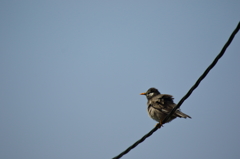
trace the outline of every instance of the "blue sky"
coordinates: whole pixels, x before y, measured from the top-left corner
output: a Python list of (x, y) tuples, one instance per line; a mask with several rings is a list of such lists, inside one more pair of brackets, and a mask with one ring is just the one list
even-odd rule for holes
[[(1, 0), (0, 5), (0, 18), (1, 22), (0, 33), (0, 127), (0, 158), (5, 159), (15, 158), (22, 159), (46, 159), (113, 158), (151, 130), (157, 123), (147, 115), (146, 97), (138, 95), (151, 87), (157, 87), (161, 93), (173, 95), (176, 103), (183, 97), (220, 51), (239, 21), (240, 13), (240, 2), (236, 0), (224, 1), (141, 1), (71, 1), (54, 1), (50, 0), (34, 1), (9, 1)], [(154, 158), (176, 158), (181, 159), (192, 158), (199, 159), (206, 158), (240, 158), (240, 131), (239, 122), (240, 103), (239, 98), (240, 82), (240, 37), (239, 32), (223, 57), (195, 91), (181, 106), (182, 111), (192, 117), (192, 119), (177, 119), (166, 125), (125, 156), (124, 159)]]

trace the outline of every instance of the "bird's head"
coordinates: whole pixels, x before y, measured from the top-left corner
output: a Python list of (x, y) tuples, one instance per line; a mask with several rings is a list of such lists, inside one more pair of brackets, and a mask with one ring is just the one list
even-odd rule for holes
[(144, 95), (148, 98), (146, 99), (150, 99), (155, 96), (160, 94), (160, 92), (155, 88), (151, 88), (147, 90), (147, 92), (139, 94), (142, 95)]

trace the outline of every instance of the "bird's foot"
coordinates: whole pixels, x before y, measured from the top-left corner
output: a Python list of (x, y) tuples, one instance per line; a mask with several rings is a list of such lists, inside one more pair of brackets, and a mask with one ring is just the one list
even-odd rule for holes
[(155, 127), (159, 128), (163, 127), (163, 124), (160, 122), (156, 124)]

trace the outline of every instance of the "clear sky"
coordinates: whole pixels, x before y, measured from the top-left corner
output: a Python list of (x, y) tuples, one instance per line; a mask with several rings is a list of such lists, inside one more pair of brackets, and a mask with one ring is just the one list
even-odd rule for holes
[[(0, 118), (0, 159), (76, 159), (111, 158), (117, 155), (152, 129), (157, 123), (147, 115), (146, 97), (138, 95), (151, 87), (157, 87), (161, 93), (173, 95), (176, 103), (183, 97), (220, 51), (240, 20), (240, 0), (185, 1), (133, 0), (109, 1), (79, 0), (59, 1), (47, 0), (35, 1), (27, 0), (19, 1), (0, 0), (0, 7)], [(122, 158), (127, 159), (149, 158), (154, 159), (164, 158), (193, 159), (213, 158), (224, 159), (228, 158), (235, 159), (240, 159), (240, 127), (239, 122), (240, 102), (239, 97), (240, 83), (240, 33), (238, 33), (223, 57), (195, 91), (181, 106), (181, 110), (193, 119), (177, 119), (167, 124), (129, 153)]]

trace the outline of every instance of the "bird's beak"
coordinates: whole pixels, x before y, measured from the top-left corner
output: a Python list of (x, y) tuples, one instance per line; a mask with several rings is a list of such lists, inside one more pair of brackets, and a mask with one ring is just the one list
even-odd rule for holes
[(139, 95), (146, 95), (146, 93), (142, 93)]

